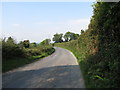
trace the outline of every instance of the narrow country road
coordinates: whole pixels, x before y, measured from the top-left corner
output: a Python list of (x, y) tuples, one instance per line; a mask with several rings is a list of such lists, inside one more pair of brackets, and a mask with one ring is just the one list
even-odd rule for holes
[(38, 61), (24, 66), (8, 72), (3, 74), (2, 77), (3, 81), (2, 82), (3, 88), (84, 88), (84, 81), (81, 73), (80, 68), (74, 55), (69, 51), (68, 50), (56, 47), (55, 46), (56, 52), (51, 55)]

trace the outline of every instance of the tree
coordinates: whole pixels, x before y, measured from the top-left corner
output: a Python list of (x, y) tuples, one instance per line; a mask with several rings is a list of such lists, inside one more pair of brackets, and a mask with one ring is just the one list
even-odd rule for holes
[(77, 34), (70, 32), (66, 32), (64, 36), (65, 42), (71, 41), (72, 40), (76, 40), (79, 36), (79, 34)]
[(37, 47), (37, 43), (35, 42), (31, 43), (30, 42), (30, 47)]
[(29, 48), (30, 47), (30, 43), (29, 40), (25, 40), (24, 39), (23, 44), (25, 48)]
[(12, 37), (8, 37), (7, 41), (6, 39), (5, 41), (5, 37), (2, 41), (2, 53), (3, 51), (2, 55), (3, 59), (8, 59), (8, 60), (13, 58), (16, 57), (24, 57), (25, 55), (24, 50), (20, 48), (19, 44), (16, 44), (14, 39)]
[(81, 34), (85, 33), (84, 32), (84, 30), (81, 30)]
[(24, 47), (23, 41), (20, 41), (18, 44), (19, 47), (22, 48)]
[(65, 42), (68, 42), (70, 39), (70, 32), (66, 32), (64, 36)]
[(74, 40), (78, 39), (79, 35), (80, 34), (73, 34), (72, 40)]
[(53, 38), (53, 41), (55, 41), (55, 43), (59, 43), (63, 42), (63, 38), (62, 40), (63, 34), (61, 33), (62, 34), (58, 34), (56, 33)]
[(5, 42), (10, 45), (14, 45), (15, 44), (15, 40), (11, 37), (8, 37), (7, 41)]
[(51, 41), (50, 39), (46, 39), (44, 40), (39, 44), (42, 45), (49, 45)]

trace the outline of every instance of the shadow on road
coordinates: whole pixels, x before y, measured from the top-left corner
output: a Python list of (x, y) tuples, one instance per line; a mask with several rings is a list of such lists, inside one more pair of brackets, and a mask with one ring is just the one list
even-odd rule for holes
[(4, 74), (3, 75), (3, 88), (84, 88), (84, 82), (78, 65), (68, 65), (64, 66), (56, 66), (44, 68), (35, 70), (31, 70), (17, 71)]

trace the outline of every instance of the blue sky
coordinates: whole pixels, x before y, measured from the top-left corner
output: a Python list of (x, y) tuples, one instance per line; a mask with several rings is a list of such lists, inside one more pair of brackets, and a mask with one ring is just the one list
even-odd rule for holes
[(55, 33), (64, 33), (68, 31), (74, 32), (76, 33), (80, 33), (80, 30), (83, 29), (87, 29), (88, 24), (89, 24), (92, 13), (93, 10), (91, 6), (94, 3), (90, 2), (6, 2), (2, 3), (2, 37), (6, 37), (10, 36), (14, 37), (17, 41), (17, 42), (28, 39), (32, 42), (36, 42), (38, 43), (47, 38), (52, 38)]

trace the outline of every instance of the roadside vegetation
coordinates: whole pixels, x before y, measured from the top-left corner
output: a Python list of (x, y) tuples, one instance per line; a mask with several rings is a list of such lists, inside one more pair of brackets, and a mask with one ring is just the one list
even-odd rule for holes
[(119, 53), (120, 55), (120, 38), (119, 40), (120, 34), (120, 2), (98, 2), (93, 5), (93, 7), (94, 11), (92, 16), (91, 21), (87, 30), (83, 31), (84, 30), (81, 30), (81, 34), (77, 40), (72, 40), (68, 42), (60, 43), (55, 43), (55, 46), (62, 47), (67, 49), (73, 52), (77, 58), (82, 71), (84, 76), (85, 82), (87, 88), (120, 88), (120, 84), (119, 86), (120, 80), (120, 58)]
[(14, 39), (12, 37), (8, 37), (8, 39), (5, 39), (7, 38), (2, 39), (2, 71), (5, 72), (18, 67), (38, 60), (53, 53), (55, 50), (51, 44), (50, 43), (51, 40), (49, 39), (47, 39), (43, 41), (39, 44), (35, 43), (36, 42), (30, 43), (30, 41), (28, 40), (21, 41), (18, 43), (16, 43)]
[(85, 81), (86, 88), (120, 88), (120, 84), (119, 86), (120, 80), (120, 55), (119, 57), (120, 51), (120, 2), (96, 2), (93, 6), (93, 15), (91, 18), (91, 20), (87, 30), (81, 30), (80, 35), (75, 33), (69, 32), (67, 32), (63, 35), (61, 32), (60, 34), (56, 33), (53, 37), (54, 44), (50, 44), (51, 39), (46, 39), (41, 42), (40, 44), (35, 43), (30, 43), (30, 41), (29, 40), (25, 40), (18, 43), (16, 43), (14, 39), (10, 36), (6, 41), (5, 37), (2, 41), (2, 62), (3, 72), (5, 72), (12, 69), (35, 61), (39, 59), (49, 55), (54, 52), (54, 48), (53, 47), (54, 45), (60, 47), (65, 48), (73, 52), (74, 54), (77, 58), (84, 77)]

